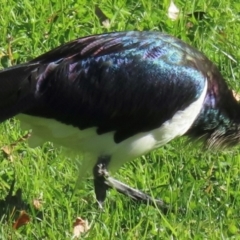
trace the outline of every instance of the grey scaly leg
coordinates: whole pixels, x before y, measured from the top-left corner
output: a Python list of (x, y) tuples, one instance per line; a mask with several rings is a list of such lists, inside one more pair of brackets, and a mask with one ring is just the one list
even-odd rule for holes
[(163, 200), (159, 199), (155, 199), (148, 195), (123, 183), (109, 176), (107, 169), (107, 167), (110, 161), (111, 157), (109, 156), (101, 156), (103, 157), (99, 157), (97, 163), (93, 169), (94, 181), (94, 183), (96, 198), (101, 209), (103, 208), (103, 204), (106, 198), (106, 193), (109, 188), (113, 188), (117, 190), (118, 192), (123, 194), (127, 196), (136, 201), (141, 202), (145, 204), (149, 204), (158, 207), (165, 213), (169, 210), (169, 207)]

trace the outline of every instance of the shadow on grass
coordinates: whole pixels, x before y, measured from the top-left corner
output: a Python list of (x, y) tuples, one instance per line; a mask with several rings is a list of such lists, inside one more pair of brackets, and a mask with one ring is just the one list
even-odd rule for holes
[[(26, 202), (22, 199), (22, 191), (21, 189), (17, 189), (15, 195), (14, 192), (15, 180), (14, 178), (11, 185), (8, 193), (5, 199), (0, 199), (0, 216), (1, 222), (8, 222), (12, 220), (16, 222), (19, 217), (19, 216), (23, 211), (27, 213), (31, 213), (33, 209), (33, 205)], [(37, 219), (41, 221), (43, 217), (43, 212), (35, 209), (36, 214), (35, 212), (36, 219)]]

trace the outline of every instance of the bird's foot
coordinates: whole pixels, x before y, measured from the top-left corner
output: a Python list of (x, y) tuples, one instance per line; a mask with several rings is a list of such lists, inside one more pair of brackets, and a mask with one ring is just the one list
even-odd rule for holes
[(155, 199), (148, 195), (123, 183), (109, 176), (106, 176), (105, 181), (105, 183), (108, 187), (116, 189), (118, 192), (123, 194), (129, 197), (135, 201), (140, 202), (146, 204), (153, 205), (151, 206), (158, 207), (163, 213), (167, 213), (170, 209), (170, 206), (160, 199)]
[(168, 212), (170, 208), (170, 206), (160, 199), (155, 199), (148, 195), (123, 183), (109, 176), (109, 174), (107, 170), (107, 167), (110, 161), (110, 157), (102, 157), (98, 159), (98, 161), (93, 170), (94, 179), (94, 183), (96, 198), (100, 209), (103, 209), (103, 204), (106, 198), (106, 193), (109, 188), (113, 188), (117, 190), (118, 192), (123, 194), (129, 197), (135, 201), (140, 202), (145, 204), (149, 204), (153, 206), (158, 207), (164, 213)]

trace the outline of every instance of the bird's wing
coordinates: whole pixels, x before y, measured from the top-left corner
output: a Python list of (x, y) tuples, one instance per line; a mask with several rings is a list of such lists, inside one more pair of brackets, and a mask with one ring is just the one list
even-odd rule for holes
[(35, 64), (39, 65), (31, 74), (30, 80), (35, 79), (36, 85), (28, 109), (24, 108), (24, 112), (28, 114), (42, 117), (53, 118), (64, 123), (83, 129), (96, 126), (99, 135), (110, 131), (115, 131), (115, 141), (119, 142), (139, 132), (147, 131), (156, 128), (169, 119), (178, 111), (183, 110), (199, 97), (205, 86), (207, 75), (207, 69), (204, 65), (211, 64), (202, 54), (175, 38), (156, 32), (121, 32), (92, 36), (78, 39), (57, 48), (29, 62), (26, 66)]

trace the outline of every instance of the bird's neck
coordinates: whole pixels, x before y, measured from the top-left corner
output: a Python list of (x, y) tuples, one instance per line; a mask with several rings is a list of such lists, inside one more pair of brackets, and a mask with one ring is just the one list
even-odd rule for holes
[(233, 146), (240, 143), (240, 105), (233, 95), (232, 91), (227, 88), (221, 94), (217, 94), (209, 87), (201, 112), (190, 129), (187, 134), (195, 138), (202, 139), (206, 143), (207, 147), (213, 148), (226, 147)]

